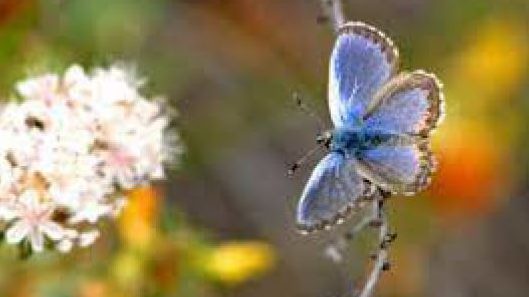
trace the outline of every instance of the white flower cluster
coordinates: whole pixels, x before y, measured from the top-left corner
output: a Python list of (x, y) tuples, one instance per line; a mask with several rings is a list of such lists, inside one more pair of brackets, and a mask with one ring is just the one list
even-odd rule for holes
[(164, 136), (168, 123), (168, 118), (161, 110), (160, 101), (146, 99), (139, 94), (141, 83), (121, 67), (114, 66), (107, 69), (97, 69), (88, 74), (78, 65), (69, 68), (62, 77), (55, 74), (47, 74), (19, 82), (16, 87), (21, 103), (13, 101), (5, 104), (0, 112), (0, 226), (3, 226), (7, 243), (18, 244), (24, 241), (36, 252), (42, 251), (45, 246), (52, 246), (63, 252), (68, 252), (74, 246), (90, 246), (99, 235), (96, 223), (102, 218), (115, 216), (126, 202), (123, 191), (155, 179), (163, 178), (163, 164), (169, 156)]

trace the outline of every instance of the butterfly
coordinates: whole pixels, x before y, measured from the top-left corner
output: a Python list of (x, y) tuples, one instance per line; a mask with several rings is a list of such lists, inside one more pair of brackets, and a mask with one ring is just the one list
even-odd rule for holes
[(442, 85), (435, 75), (419, 70), (408, 72), (398, 72), (398, 50), (390, 38), (374, 27), (360, 22), (348, 22), (340, 28), (330, 59), (328, 100), (333, 129), (319, 136), (318, 141), (328, 147), (328, 153), (315, 167), (303, 191), (296, 210), (296, 223), (299, 229), (306, 232), (329, 227), (342, 221), (351, 209), (380, 192), (395, 194), (412, 195), (428, 186), (436, 166), (436, 161), (429, 147), (429, 135), (439, 123), (443, 113), (443, 101)]

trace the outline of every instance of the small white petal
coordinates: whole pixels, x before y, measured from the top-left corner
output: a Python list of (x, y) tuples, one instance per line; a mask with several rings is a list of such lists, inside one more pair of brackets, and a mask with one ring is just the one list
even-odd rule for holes
[(30, 240), (33, 252), (42, 252), (44, 247), (44, 238), (42, 233), (37, 231), (38, 230), (32, 230), (32, 232), (30, 234)]
[(99, 236), (100, 234), (98, 230), (94, 230), (83, 233), (81, 233), (79, 239), (79, 246), (84, 247), (91, 245), (92, 245)]
[(57, 244), (56, 248), (62, 253), (66, 253), (70, 252), (73, 246), (73, 244), (72, 240), (68, 239), (63, 239)]
[(16, 217), (16, 212), (10, 208), (9, 207), (1, 206), (0, 207), (0, 219), (1, 219), (5, 221), (10, 221)]
[(6, 235), (6, 241), (11, 244), (16, 244), (23, 240), (22, 239), (28, 235), (29, 231), (29, 227), (25, 222), (19, 221), (12, 226), (7, 230)]
[(41, 231), (51, 239), (55, 241), (57, 241), (61, 239), (65, 236), (63, 228), (58, 224), (54, 222), (48, 221), (46, 222), (45, 222), (40, 225)]
[(64, 237), (70, 239), (74, 239), (78, 237), (79, 236), (79, 232), (77, 230), (73, 229), (64, 229)]
[(73, 83), (81, 81), (86, 79), (86, 77), (83, 68), (76, 64), (75, 64), (71, 66), (66, 70), (63, 80), (68, 84), (69, 83)]
[(36, 191), (32, 190), (27, 190), (21, 195), (20, 200), (24, 205), (30, 209), (34, 209), (38, 208), (39, 204), (38, 195)]
[(159, 165), (158, 167), (157, 165), (150, 175), (151, 178), (156, 179), (163, 179), (165, 176), (164, 170), (163, 166)]

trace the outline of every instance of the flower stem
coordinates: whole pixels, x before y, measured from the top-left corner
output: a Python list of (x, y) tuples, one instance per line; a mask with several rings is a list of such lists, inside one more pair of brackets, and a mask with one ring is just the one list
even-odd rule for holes
[(21, 260), (25, 260), (29, 259), (32, 255), (33, 253), (31, 245), (29, 241), (25, 240), (23, 240), (23, 241), (19, 243), (18, 248), (19, 259)]

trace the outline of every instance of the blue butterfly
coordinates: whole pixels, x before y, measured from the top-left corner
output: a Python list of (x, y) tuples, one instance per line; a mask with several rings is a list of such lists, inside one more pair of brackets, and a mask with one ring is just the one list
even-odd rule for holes
[(439, 80), (432, 74), (420, 71), (398, 73), (398, 51), (391, 40), (376, 28), (359, 22), (352, 22), (344, 25), (340, 30), (330, 58), (329, 87), (328, 91), (330, 114), (335, 129), (325, 132), (318, 141), (325, 144), (329, 152), (315, 167), (298, 203), (296, 221), (300, 230), (307, 231), (328, 227), (342, 220), (351, 209), (380, 190), (395, 194), (411, 195), (423, 189), (429, 184), (436, 162), (429, 148), (429, 134), (438, 124), (443, 113), (443, 96)]

